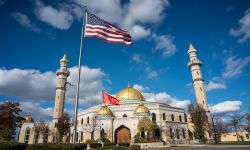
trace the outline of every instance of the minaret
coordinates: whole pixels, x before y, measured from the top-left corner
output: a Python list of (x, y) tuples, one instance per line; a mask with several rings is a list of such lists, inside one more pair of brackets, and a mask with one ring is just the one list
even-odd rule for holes
[(204, 111), (208, 111), (208, 106), (207, 102), (206, 93), (204, 85), (204, 81), (202, 77), (202, 74), (201, 69), (202, 63), (197, 57), (197, 52), (195, 48), (193, 47), (191, 43), (190, 44), (189, 49), (187, 54), (189, 55), (190, 59), (190, 61), (188, 63), (188, 67), (190, 68), (192, 75), (193, 84), (195, 92), (196, 97), (196, 101), (198, 105), (199, 104), (206, 110)]
[(70, 74), (68, 70), (67, 71), (67, 66), (69, 62), (67, 58), (66, 53), (65, 53), (63, 57), (60, 61), (60, 69), (56, 71), (57, 79), (56, 87), (55, 102), (54, 107), (53, 120), (56, 121), (57, 121), (57, 119), (63, 116), (64, 110), (65, 96), (66, 90), (67, 78)]

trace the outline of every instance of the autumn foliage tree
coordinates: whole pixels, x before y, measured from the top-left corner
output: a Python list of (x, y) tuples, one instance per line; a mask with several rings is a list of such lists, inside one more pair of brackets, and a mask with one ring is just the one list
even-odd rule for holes
[(250, 108), (249, 106), (249, 111), (247, 115), (248, 126), (246, 128), (246, 132), (247, 130), (249, 134), (250, 132)]
[(145, 131), (150, 134), (150, 133), (154, 132), (157, 128), (156, 124), (154, 124), (148, 117), (144, 117), (139, 120), (138, 129), (140, 132), (144, 132)]
[(38, 123), (34, 123), (34, 127), (33, 128), (36, 134), (37, 133), (38, 133), (37, 137), (38, 135), (38, 138), (40, 133), (42, 136), (43, 140), (42, 140), (44, 144), (45, 140), (46, 135), (47, 136), (49, 128), (48, 124), (47, 124), (42, 120), (41, 119)]
[(59, 142), (63, 142), (62, 141), (63, 136), (66, 136), (69, 132), (70, 134), (70, 118), (68, 113), (64, 113), (64, 114), (60, 119), (59, 117), (56, 127), (58, 132), (59, 138), (58, 136)]
[(23, 119), (20, 115), (19, 113), (22, 111), (19, 103), (11, 102), (5, 102), (1, 104), (0, 105), (0, 141), (10, 141), (14, 139), (15, 131), (16, 131), (16, 127), (20, 127)]
[(208, 131), (210, 126), (208, 118), (207, 113), (203, 108), (203, 107), (198, 104), (193, 104), (191, 103), (188, 107), (188, 111), (190, 115), (192, 123), (194, 124), (193, 129), (194, 127), (194, 134), (195, 138), (203, 142), (206, 140), (205, 137), (205, 132)]

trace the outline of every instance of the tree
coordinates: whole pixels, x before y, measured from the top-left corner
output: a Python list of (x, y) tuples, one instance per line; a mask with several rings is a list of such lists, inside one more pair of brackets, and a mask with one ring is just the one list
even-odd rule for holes
[(81, 127), (83, 132), (88, 133), (90, 133), (91, 137), (91, 140), (94, 140), (94, 132), (100, 130), (100, 125), (97, 124), (97, 121), (95, 116), (93, 116), (91, 121), (89, 122), (91, 123), (83, 124), (79, 127)]
[(246, 118), (247, 118), (248, 124), (247, 128), (246, 126), (246, 132), (247, 130), (249, 134), (250, 132), (250, 108), (249, 106), (249, 111)]
[(157, 127), (148, 117), (144, 117), (140, 119), (138, 126), (138, 130), (140, 131), (144, 131), (151, 132), (156, 130), (157, 128)]
[(62, 141), (63, 136), (65, 136), (70, 133), (70, 119), (69, 114), (65, 112), (61, 118), (59, 118), (57, 123), (56, 128), (58, 132), (58, 136), (59, 142), (63, 142)]
[[(35, 136), (34, 140), (36, 140), (36, 136), (39, 136), (37, 137), (38, 139), (40, 134), (41, 134), (43, 139), (44, 140), (42, 140), (44, 144), (45, 140), (45, 139), (48, 135), (49, 128), (48, 124), (47, 124), (42, 120), (41, 119), (38, 123), (34, 123), (34, 127), (33, 128), (35, 133)], [(38, 141), (33, 142), (35, 143)], [(38, 132), (38, 135), (36, 135), (37, 134)]]
[(191, 121), (194, 125), (194, 134), (195, 138), (203, 142), (206, 140), (205, 137), (205, 131), (211, 130), (209, 129), (210, 125), (208, 118), (207, 113), (201, 105), (197, 104), (196, 105), (191, 103), (188, 107), (188, 111), (190, 115), (191, 119)]
[(246, 130), (249, 134), (250, 132), (250, 125), (249, 125), (246, 127)]
[(180, 129), (184, 129), (180, 127), (178, 123), (172, 122), (168, 122), (166, 123), (160, 124), (161, 129), (162, 129), (167, 136), (168, 137), (171, 137), (169, 138), (168, 138), (168, 142), (173, 143), (171, 144), (175, 144), (175, 140), (177, 136), (178, 136), (176, 130), (177, 132), (177, 128), (180, 132), (179, 131), (179, 136), (181, 131)]
[(222, 139), (220, 138), (222, 133), (224, 133), (228, 132), (227, 125), (224, 121), (220, 116), (216, 116), (212, 118), (214, 122), (214, 136), (217, 136), (215, 137), (216, 139), (214, 140), (217, 140), (218, 143), (218, 140)]
[(20, 127), (23, 119), (23, 117), (21, 117), (19, 113), (22, 111), (19, 103), (11, 102), (5, 102), (1, 104), (0, 105), (0, 141), (9, 141), (13, 140), (16, 132), (16, 127)]
[(149, 133), (149, 134), (147, 134), (146, 138), (148, 138), (148, 135), (149, 137), (151, 132), (152, 134), (157, 128), (156, 124), (154, 124), (148, 117), (144, 117), (140, 119), (138, 125), (138, 129), (141, 133), (142, 132), (146, 131), (146, 133)]
[(230, 116), (231, 119), (230, 120), (233, 127), (236, 133), (237, 137), (237, 141), (239, 142), (239, 137), (238, 130), (239, 126), (240, 128), (241, 122), (245, 117), (245, 114), (243, 114), (239, 112), (236, 112)]

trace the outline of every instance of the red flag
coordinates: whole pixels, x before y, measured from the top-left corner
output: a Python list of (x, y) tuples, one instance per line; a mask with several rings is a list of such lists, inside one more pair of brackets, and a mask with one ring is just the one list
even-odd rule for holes
[(102, 95), (103, 103), (107, 104), (118, 105), (119, 105), (119, 101), (114, 97), (110, 95), (103, 91), (102, 90)]

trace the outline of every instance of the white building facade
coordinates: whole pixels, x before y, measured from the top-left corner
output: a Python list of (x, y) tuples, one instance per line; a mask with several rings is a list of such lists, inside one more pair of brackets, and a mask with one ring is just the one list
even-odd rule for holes
[[(140, 134), (140, 136), (145, 136), (138, 131), (138, 124), (140, 119), (144, 117), (148, 117), (151, 121), (157, 125), (157, 129), (153, 135), (161, 141), (172, 143), (173, 141), (177, 142), (184, 141), (188, 141), (187, 117), (183, 109), (172, 107), (167, 104), (155, 102), (150, 102), (145, 100), (142, 94), (137, 90), (132, 87), (127, 87), (119, 92), (116, 97), (119, 101), (120, 105), (105, 105), (101, 104), (96, 106), (91, 107), (78, 113), (77, 130), (77, 136), (76, 141), (80, 143), (84, 143), (88, 140), (96, 140), (100, 139), (101, 131), (105, 133), (108, 140), (115, 143), (134, 143), (134, 138), (136, 134)], [(73, 128), (70, 130), (73, 131)], [(71, 137), (72, 140), (72, 134)]]

